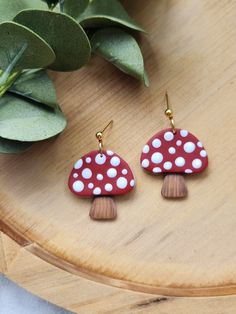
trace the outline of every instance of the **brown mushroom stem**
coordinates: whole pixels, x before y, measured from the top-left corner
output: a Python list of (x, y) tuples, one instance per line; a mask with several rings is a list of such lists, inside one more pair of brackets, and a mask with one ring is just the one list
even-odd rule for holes
[(96, 220), (114, 220), (117, 216), (117, 211), (115, 203), (112, 197), (104, 196), (100, 196), (94, 198), (91, 209), (89, 214), (91, 219)]
[(185, 180), (182, 174), (175, 174), (170, 173), (165, 175), (161, 193), (163, 197), (168, 198), (182, 198), (186, 197), (188, 192), (187, 189), (185, 182)]

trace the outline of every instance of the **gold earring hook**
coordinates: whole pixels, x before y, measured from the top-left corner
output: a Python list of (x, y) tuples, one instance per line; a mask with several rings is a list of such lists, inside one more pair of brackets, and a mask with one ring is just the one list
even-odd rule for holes
[(166, 106), (165, 115), (167, 116), (170, 121), (171, 126), (172, 130), (172, 131), (175, 135), (176, 132), (174, 120), (173, 114), (173, 110), (170, 107), (169, 102), (169, 98), (167, 90), (165, 94)]
[(111, 120), (105, 127), (102, 131), (98, 131), (96, 134), (96, 137), (99, 143), (99, 150), (101, 157), (103, 154), (103, 146), (104, 148), (103, 141), (103, 134), (107, 129), (107, 128), (113, 124), (113, 120)]

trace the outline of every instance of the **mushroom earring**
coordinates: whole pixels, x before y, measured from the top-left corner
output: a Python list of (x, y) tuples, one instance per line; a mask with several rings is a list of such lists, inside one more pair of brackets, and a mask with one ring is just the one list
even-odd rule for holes
[(82, 157), (75, 163), (70, 175), (68, 184), (71, 191), (75, 194), (82, 197), (92, 197), (93, 201), (89, 215), (94, 220), (113, 220), (116, 218), (117, 214), (116, 206), (114, 201), (113, 196), (126, 194), (134, 188), (135, 182), (133, 174), (129, 166), (121, 157), (109, 150), (104, 150), (103, 143), (103, 136), (104, 132), (113, 122), (112, 120), (103, 130), (96, 133), (96, 137), (99, 145), (99, 149), (88, 153)]
[(187, 189), (185, 182), (184, 175), (198, 173), (202, 172), (208, 166), (208, 159), (206, 151), (200, 141), (192, 134), (186, 130), (175, 128), (173, 116), (173, 111), (170, 109), (167, 91), (165, 97), (166, 99), (167, 107), (164, 114), (170, 119), (171, 128), (162, 130), (151, 138), (144, 147), (141, 156), (141, 164), (144, 169), (154, 174), (164, 173), (164, 180), (161, 193), (164, 198), (182, 198), (187, 196)]

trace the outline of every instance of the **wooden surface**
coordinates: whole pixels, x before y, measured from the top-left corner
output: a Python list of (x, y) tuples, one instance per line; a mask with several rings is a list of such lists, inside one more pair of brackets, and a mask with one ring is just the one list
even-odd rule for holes
[[(0, 248), (2, 272), (30, 291), (62, 306), (80, 313), (197, 313), (234, 313), (236, 308), (236, 296), (228, 296), (236, 293), (236, 248), (235, 244), (236, 230), (235, 192), (236, 182), (236, 140), (235, 107), (236, 91), (235, 87), (236, 59), (236, 1), (202, 1), (167, 0), (131, 1), (126, 0), (127, 8), (148, 31), (150, 36), (142, 38), (142, 46), (152, 86), (147, 89), (98, 58), (93, 58), (88, 66), (77, 73), (53, 74), (57, 88), (59, 100), (69, 121), (68, 129), (53, 142), (36, 145), (31, 151), (20, 156), (1, 156), (1, 209), (0, 213), (2, 234)], [(168, 126), (168, 122), (163, 113), (163, 96), (168, 88), (178, 127), (187, 129), (203, 141), (209, 155), (209, 169), (202, 174), (186, 178), (189, 194), (188, 199), (179, 201), (166, 200), (161, 197), (162, 178), (148, 175), (142, 171), (139, 165), (140, 152), (146, 141), (157, 131)], [(105, 145), (125, 158), (135, 173), (137, 184), (135, 192), (123, 197), (116, 198), (119, 218), (114, 222), (101, 223), (88, 219), (90, 200), (75, 198), (67, 188), (67, 179), (74, 161), (82, 155), (97, 147), (95, 133), (111, 119), (115, 120), (113, 129), (106, 134)], [(9, 239), (5, 234), (14, 239), (18, 244)]]

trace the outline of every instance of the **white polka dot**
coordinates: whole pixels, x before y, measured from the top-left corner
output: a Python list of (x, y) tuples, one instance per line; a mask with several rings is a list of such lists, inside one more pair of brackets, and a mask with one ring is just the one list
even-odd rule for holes
[(176, 149), (174, 147), (170, 147), (168, 150), (170, 154), (175, 154), (176, 153)]
[(103, 175), (102, 174), (98, 174), (97, 176), (97, 180), (101, 181), (102, 179), (103, 181)]
[(74, 166), (75, 169), (80, 169), (81, 168), (83, 164), (83, 160), (81, 159), (77, 161)]
[(161, 142), (160, 139), (154, 139), (152, 142), (152, 146), (155, 148), (159, 148), (161, 146)]
[(86, 163), (91, 163), (91, 158), (89, 157), (86, 158)]
[(79, 192), (83, 191), (84, 187), (84, 185), (82, 181), (75, 181), (73, 184), (73, 189), (75, 192)]
[(123, 189), (125, 189), (126, 188), (128, 183), (126, 178), (122, 177), (120, 177), (117, 181), (116, 183), (118, 188)]
[(182, 141), (180, 140), (179, 139), (176, 143), (177, 146), (181, 146), (182, 145)]
[(168, 133), (167, 131), (164, 135), (164, 139), (167, 141), (169, 141), (173, 140), (174, 136), (173, 132), (168, 131)]
[(179, 157), (175, 159), (175, 163), (177, 167), (183, 167), (185, 164), (185, 159), (183, 157)]
[(113, 190), (113, 186), (112, 185), (108, 183), (108, 184), (105, 185), (105, 189), (107, 192), (111, 192)]
[(203, 146), (203, 144), (199, 141), (197, 144), (198, 147), (202, 148)]
[(145, 153), (145, 154), (149, 152), (150, 149), (148, 145), (145, 145), (143, 148), (143, 153)]
[(147, 168), (149, 165), (149, 160), (148, 159), (144, 159), (142, 162), (142, 166), (143, 168)]
[(170, 162), (165, 162), (163, 166), (165, 170), (170, 170), (172, 167), (172, 163)]
[(205, 150), (201, 150), (200, 154), (202, 158), (203, 157), (206, 157), (207, 156), (207, 152)]
[(107, 150), (107, 155), (112, 156), (114, 154), (113, 151), (109, 150)]
[(162, 172), (161, 168), (157, 167), (156, 167), (154, 168), (153, 169), (153, 173), (161, 173)]
[(73, 175), (74, 178), (77, 178), (78, 176), (77, 172), (76, 174), (75, 172)]
[(192, 163), (193, 168), (197, 169), (201, 168), (202, 164), (202, 161), (201, 160), (197, 158), (198, 159), (194, 159)]
[(128, 171), (127, 169), (123, 169), (122, 172), (123, 175), (127, 175)]
[(186, 130), (181, 130), (180, 133), (182, 137), (186, 137), (188, 135), (188, 131)]
[(94, 185), (93, 183), (89, 183), (88, 186), (89, 189), (93, 189)]
[(130, 182), (130, 186), (133, 187), (134, 187), (135, 183), (135, 180), (133, 178)]
[(152, 162), (156, 164), (157, 164), (161, 163), (163, 159), (163, 155), (161, 153), (157, 152), (153, 154), (151, 158)]
[(115, 166), (119, 166), (120, 162), (120, 158), (116, 156), (112, 157), (110, 162), (112, 166), (117, 167)]
[(92, 176), (92, 172), (89, 168), (85, 168), (82, 172), (82, 177), (86, 179), (90, 179)]
[(194, 151), (196, 147), (194, 143), (192, 142), (186, 142), (184, 145), (184, 150), (186, 153), (190, 153), (194, 152)]
[(107, 176), (111, 178), (112, 178), (116, 177), (117, 173), (117, 170), (114, 168), (110, 168), (107, 172)]
[(100, 195), (101, 193), (101, 189), (98, 187), (97, 187), (93, 190), (93, 194), (96, 195)]
[(191, 173), (194, 172), (190, 169), (187, 169), (186, 168), (185, 173)]
[(105, 163), (106, 162), (106, 158), (105, 154), (102, 154), (102, 156), (99, 152), (99, 154), (97, 154), (95, 158), (95, 162), (99, 165), (101, 165)]

